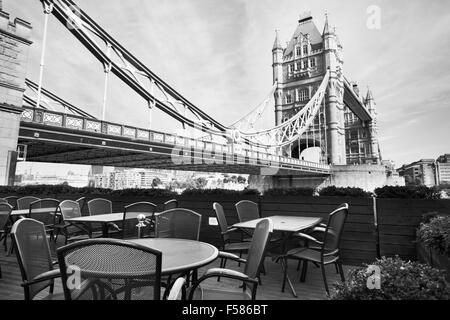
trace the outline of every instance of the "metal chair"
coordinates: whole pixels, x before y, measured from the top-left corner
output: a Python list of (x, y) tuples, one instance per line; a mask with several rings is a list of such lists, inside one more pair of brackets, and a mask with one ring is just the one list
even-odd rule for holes
[[(0, 203), (0, 241), (3, 240), (3, 244), (5, 249), (5, 253), (8, 250), (7, 245), (7, 239), (10, 234), (10, 226), (9, 226), (11, 211), (12, 213), (12, 206), (7, 203)], [(0, 267), (0, 278), (2, 278), (1, 265)]]
[[(243, 272), (236, 271), (222, 268), (217, 268), (209, 269), (192, 287), (189, 293), (189, 300), (195, 299), (208, 300), (255, 300), (259, 281), (260, 271), (261, 271), (270, 234), (273, 230), (273, 222), (268, 218), (262, 220), (256, 226), (248, 253), (247, 260), (241, 259), (233, 254), (220, 252), (220, 256), (245, 263), (245, 267)], [(243, 287), (241, 291), (210, 289), (203, 289), (200, 285), (203, 281), (215, 277), (222, 277), (236, 280), (244, 283)]]
[(87, 239), (92, 237), (92, 233), (88, 226), (83, 223), (76, 223), (70, 222), (70, 219), (73, 218), (81, 217), (81, 210), (77, 201), (66, 200), (59, 203), (59, 209), (62, 217), (62, 221), (54, 226), (55, 232), (55, 242), (57, 239), (58, 235), (62, 233), (65, 238), (65, 245), (69, 242), (82, 240)]
[(259, 208), (257, 203), (251, 201), (245, 200), (238, 202), (235, 206), (237, 211), (238, 217), (240, 222), (246, 222), (252, 220), (259, 219), (260, 217)]
[[(97, 198), (89, 201), (87, 203), (89, 214), (90, 215), (92, 216), (97, 215), (109, 214), (113, 213), (112, 208), (112, 202), (109, 200), (101, 198)], [(109, 234), (122, 232), (121, 231), (121, 229), (114, 223), (108, 223), (108, 232)], [(97, 227), (91, 227), (92, 232), (93, 231), (100, 231), (101, 227), (99, 226)], [(92, 224), (90, 225), (94, 225), (96, 224)]]
[[(40, 199), (30, 203), (29, 208), (29, 218), (42, 222), (46, 228), (46, 232), (50, 235), (50, 239), (53, 239), (54, 233), (54, 226), (56, 223), (56, 216), (58, 208), (60, 202), (55, 199), (46, 198), (48, 199)], [(40, 209), (49, 209), (43, 211)]]
[[(219, 226), (221, 231), (222, 243), (221, 251), (233, 253), (234, 252), (238, 252), (240, 258), (243, 252), (247, 252), (250, 247), (251, 243), (247, 241), (241, 242), (232, 242), (230, 235), (232, 233), (241, 232), (238, 229), (229, 227), (227, 222), (223, 208), (219, 203), (214, 203), (213, 206)], [(220, 265), (221, 268), (225, 268), (226, 266), (227, 259), (223, 258), (222, 257)]]
[(138, 229), (136, 226), (137, 220), (136, 220), (139, 215), (144, 214), (147, 216), (146, 223), (148, 227), (148, 232), (145, 236), (141, 233), (140, 237), (149, 237), (152, 235), (150, 233), (153, 226), (153, 221), (155, 212), (158, 206), (149, 202), (139, 202), (124, 207), (124, 211), (122, 227), (122, 235), (123, 239), (130, 238), (138, 238)]
[(199, 240), (201, 223), (201, 215), (191, 210), (178, 208), (155, 214), (155, 238), (175, 238), (193, 240)]
[(87, 200), (86, 202), (86, 197), (82, 197), (76, 200), (76, 201), (78, 204), (80, 208), (80, 209), (81, 214), (82, 216), (84, 211), (82, 211), (86, 208)]
[(178, 208), (178, 201), (175, 199), (171, 199), (173, 200), (170, 200), (164, 203), (163, 208), (164, 212), (165, 211), (173, 209)]
[(25, 196), (27, 197), (24, 197), (17, 199), (17, 209), (20, 210), (25, 210), (29, 209), (31, 203), (36, 202), (34, 201), (40, 200), (39, 198), (30, 196)]
[(49, 288), (49, 294), (44, 299), (54, 300), (63, 298), (63, 294), (53, 294), (54, 284), (54, 280), (60, 277), (60, 270), (53, 267), (58, 263), (52, 261), (49, 244), (47, 240), (46, 231), (44, 224), (38, 221), (31, 219), (21, 219), (14, 224), (11, 231), (11, 235), (22, 277), (22, 285), (24, 289), (24, 296), (25, 300), (32, 300), (37, 295), (45, 289)]
[(8, 203), (8, 201), (6, 199), (2, 198), (0, 198), (0, 204), (4, 203)]
[(135, 300), (139, 299), (150, 300), (161, 300), (161, 280), (162, 252), (127, 241), (115, 239), (91, 239), (73, 243), (58, 249), (57, 254), (60, 265), (65, 300)]
[(180, 277), (174, 283), (167, 298), (167, 300), (186, 300), (186, 281), (184, 278)]
[(13, 210), (17, 209), (17, 202), (19, 198), (20, 197), (14, 196), (9, 196), (5, 198), (4, 198), (8, 203), (9, 204), (13, 207)]
[(300, 281), (304, 282), (306, 278), (308, 262), (312, 262), (320, 265), (326, 293), (329, 294), (329, 289), (326, 278), (325, 265), (334, 264), (339, 272), (342, 281), (345, 281), (345, 278), (340, 257), (340, 251), (339, 246), (344, 227), (348, 214), (348, 204), (343, 204), (336, 209), (336, 210), (329, 214), (328, 221), (325, 227), (323, 225), (313, 229), (313, 233), (318, 233), (322, 235), (322, 242), (310, 235), (299, 233), (294, 234), (298, 237), (306, 241), (305, 245), (299, 248), (292, 249), (284, 256), (286, 268), (284, 273), (283, 286), (285, 285), (287, 273), (287, 259), (294, 259), (302, 261), (303, 265), (301, 273)]

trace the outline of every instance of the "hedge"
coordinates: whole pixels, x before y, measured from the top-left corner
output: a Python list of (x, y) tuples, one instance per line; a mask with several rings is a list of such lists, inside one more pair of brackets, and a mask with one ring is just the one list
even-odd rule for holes
[(424, 186), (387, 186), (375, 189), (375, 193), (378, 198), (390, 198), (413, 199), (428, 199), (435, 200), (441, 198), (441, 194), (439, 190), (435, 187), (431, 188)]

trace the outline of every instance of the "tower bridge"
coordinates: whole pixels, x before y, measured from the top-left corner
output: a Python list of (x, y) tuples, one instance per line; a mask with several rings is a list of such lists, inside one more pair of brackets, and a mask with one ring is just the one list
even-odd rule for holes
[[(31, 24), (17, 18), (12, 22), (7, 14), (0, 9), (1, 64), (0, 69), (0, 123), (1, 127), (0, 164), (0, 184), (13, 184), (16, 161), (44, 162), (216, 172), (247, 173), (252, 175), (254, 183), (275, 185), (279, 179), (288, 179), (290, 187), (294, 177), (311, 181), (332, 181), (336, 167), (341, 174), (348, 163), (377, 165), (381, 161), (377, 137), (375, 104), (371, 91), (363, 99), (357, 87), (344, 76), (342, 53), (343, 48), (335, 31), (331, 30), (327, 17), (323, 32), (319, 32), (310, 14), (302, 15), (292, 38), (286, 47), (281, 46), (278, 33), (273, 48), (273, 89), (269, 99), (231, 126), (224, 125), (188, 100), (133, 55), (71, 0), (40, 0), (44, 7), (44, 31), (39, 79), (37, 83), (25, 78), (28, 48), (31, 44)], [(42, 87), (48, 22), (52, 16), (64, 25), (67, 29), (104, 67), (105, 74), (102, 119), (92, 116), (90, 111), (76, 106)], [(180, 135), (110, 122), (106, 118), (108, 78), (114, 75), (145, 100), (150, 110), (158, 110), (166, 114), (184, 129), (189, 128), (196, 134)], [(274, 126), (260, 129), (257, 124), (265, 113), (275, 110)]]

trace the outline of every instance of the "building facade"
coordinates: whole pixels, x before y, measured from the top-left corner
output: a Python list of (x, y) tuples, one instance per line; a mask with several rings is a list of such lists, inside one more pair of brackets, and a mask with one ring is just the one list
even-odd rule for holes
[(435, 170), (436, 174), (436, 181), (438, 185), (449, 184), (450, 186), (450, 154), (446, 154), (441, 156), (436, 160), (436, 166)]
[(400, 176), (402, 176), (405, 178), (405, 182), (407, 186), (411, 186), (422, 185), (426, 186), (431, 187), (436, 185), (435, 164), (435, 159), (423, 159), (403, 166), (397, 170)]
[(316, 92), (328, 70), (330, 71), (330, 80), (325, 99), (325, 103), (304, 138), (299, 139), (298, 144), (283, 150), (286, 155), (301, 158), (306, 149), (319, 146), (321, 155), (321, 162), (337, 165), (356, 164), (380, 164), (381, 160), (378, 143), (376, 120), (376, 106), (372, 93), (369, 89), (365, 97), (360, 96), (357, 86), (353, 86), (355, 94), (374, 119), (368, 123), (360, 120), (344, 103), (344, 81), (348, 81), (343, 77), (343, 47), (335, 30), (330, 27), (327, 17), (322, 33), (316, 26), (310, 13), (306, 13), (301, 16), (294, 34), (286, 46), (282, 46), (278, 32), (272, 49), (273, 57), (273, 82), (277, 84), (275, 95), (275, 124), (279, 125), (291, 118), (306, 106)]

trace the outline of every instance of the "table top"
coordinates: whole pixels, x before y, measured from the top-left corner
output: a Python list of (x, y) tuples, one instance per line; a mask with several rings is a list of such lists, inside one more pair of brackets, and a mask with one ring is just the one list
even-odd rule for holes
[(272, 216), (263, 218), (252, 220), (246, 222), (234, 224), (233, 227), (237, 228), (246, 229), (255, 229), (256, 225), (262, 220), (266, 218), (270, 218), (273, 223), (274, 231), (289, 232), (298, 232), (315, 226), (319, 224), (322, 220), (322, 218), (314, 217), (288, 216)]
[[(18, 216), (25, 215), (29, 215), (30, 210), (28, 209), (23, 209), (21, 210), (14, 210), (11, 212), (11, 216)], [(53, 208), (39, 208), (33, 209), (33, 212), (36, 213), (44, 213), (49, 212), (53, 213), (55, 212), (57, 208), (55, 207)]]
[(152, 238), (148, 239), (142, 239), (128, 240), (134, 243), (154, 249), (162, 252), (162, 274), (175, 274), (187, 270), (191, 270), (199, 268), (208, 264), (215, 260), (218, 256), (219, 252), (217, 248), (210, 244), (198, 241), (181, 239), (163, 238)]
[[(76, 222), (85, 222), (106, 223), (113, 222), (122, 221), (124, 213), (122, 211), (121, 213), (117, 213), (105, 214), (99, 215), (85, 216), (69, 219), (67, 219), (67, 221)], [(127, 219), (136, 219), (138, 215), (143, 214), (145, 214), (147, 218), (148, 217), (154, 215), (149, 213), (133, 212), (127, 212)]]

